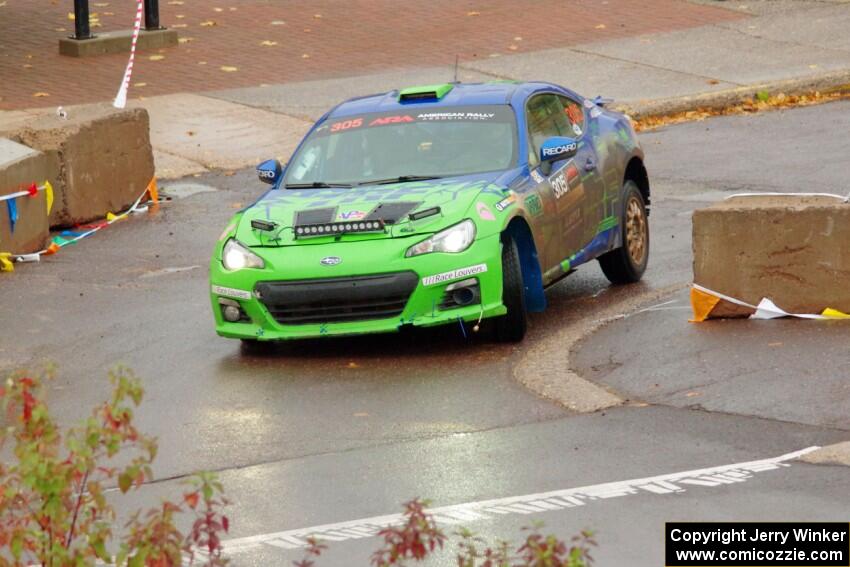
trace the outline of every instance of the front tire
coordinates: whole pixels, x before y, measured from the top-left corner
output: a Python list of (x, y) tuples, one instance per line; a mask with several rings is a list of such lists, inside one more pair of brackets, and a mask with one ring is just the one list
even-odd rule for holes
[(271, 341), (261, 341), (254, 339), (241, 339), (241, 352), (243, 355), (256, 356), (264, 356), (274, 351), (275, 342)]
[(602, 271), (612, 284), (623, 284), (634, 283), (640, 280), (647, 267), (649, 255), (649, 227), (645, 203), (642, 194), (634, 181), (628, 179), (624, 185), (624, 203), (620, 224), (623, 233), (621, 246), (599, 257), (599, 261)]
[(527, 313), (525, 299), (525, 293), (519, 254), (516, 243), (512, 237), (505, 237), (502, 247), (503, 303), (507, 309), (507, 314), (495, 319), (495, 334), (498, 341), (514, 343), (519, 342), (524, 338), (527, 330)]

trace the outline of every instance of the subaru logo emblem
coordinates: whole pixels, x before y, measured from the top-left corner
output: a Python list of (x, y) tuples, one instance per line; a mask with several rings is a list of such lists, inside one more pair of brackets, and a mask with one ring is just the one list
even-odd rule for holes
[(324, 257), (320, 262), (321, 264), (327, 266), (332, 266), (337, 265), (341, 263), (341, 258), (334, 256)]

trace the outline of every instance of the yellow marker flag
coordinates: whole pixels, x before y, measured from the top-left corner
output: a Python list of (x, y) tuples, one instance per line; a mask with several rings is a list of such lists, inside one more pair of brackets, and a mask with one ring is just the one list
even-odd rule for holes
[(46, 202), (47, 216), (51, 213), (54, 200), (53, 188), (49, 181), (46, 180), (44, 184), (45, 192)]
[(839, 319), (850, 319), (850, 314), (845, 313), (831, 308), (825, 308), (821, 314), (822, 316), (830, 318)]
[(700, 322), (705, 321), (714, 308), (720, 300), (720, 298), (692, 287), (690, 291), (690, 299), (694, 315), (690, 322)]
[(0, 253), (0, 271), (4, 271), (13, 272), (14, 270), (14, 265), (11, 260), (11, 253)]

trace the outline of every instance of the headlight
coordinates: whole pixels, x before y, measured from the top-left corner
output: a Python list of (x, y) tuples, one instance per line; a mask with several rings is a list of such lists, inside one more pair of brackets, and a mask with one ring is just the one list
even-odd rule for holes
[(406, 257), (410, 257), (423, 254), (435, 252), (458, 253), (467, 249), (472, 243), (475, 237), (475, 224), (468, 219), (433, 235), (429, 238), (409, 248), (406, 253)]
[(236, 240), (231, 238), (225, 245), (223, 249), (222, 262), (225, 268), (233, 271), (245, 268), (256, 268), (261, 269), (265, 267), (263, 260)]

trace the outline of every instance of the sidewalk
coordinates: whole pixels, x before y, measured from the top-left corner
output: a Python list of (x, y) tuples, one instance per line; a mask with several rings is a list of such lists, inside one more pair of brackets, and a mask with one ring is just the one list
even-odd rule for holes
[[(229, 170), (252, 165), (270, 156), (286, 160), (296, 142), (316, 117), (344, 98), (403, 86), (452, 80), (455, 53), (460, 56), (459, 81), (506, 79), (555, 81), (591, 97), (601, 93), (634, 110), (690, 100), (707, 93), (719, 96), (782, 81), (803, 82), (814, 88), (850, 82), (850, 5), (847, 1), (757, 0), (753, 2), (608, 0), (605, 12), (588, 2), (570, 3), (534, 2), (534, 12), (517, 18), (515, 3), (508, 0), (488, 3), (460, 2), (406, 8), (403, 14), (382, 2), (358, 4), (327, 2), (271, 8), (246, 0), (234, 0), (219, 7), (196, 0), (175, 0), (163, 4), (165, 22), (188, 22), (180, 31), (183, 38), (198, 38), (162, 53), (166, 58), (151, 62), (147, 53), (139, 57), (130, 98), (150, 111), (158, 174), (161, 178), (180, 177), (212, 168)], [(42, 53), (32, 60), (34, 81), (0, 81), (0, 108), (23, 108), (71, 101), (110, 100), (120, 80), (125, 56), (77, 60)], [(9, 67), (9, 45), (0, 46), (0, 77), (28, 77)], [(36, 110), (0, 112), (0, 128), (25, 118)], [(9, 5), (0, 8), (0, 37), (13, 37), (3, 12)], [(32, 98), (31, 91), (43, 89), (50, 97)], [(16, 11), (36, 4), (31, 0), (16, 4)], [(55, 49), (55, 37), (41, 39)], [(235, 72), (223, 72), (221, 66), (237, 67)], [(258, 45), (265, 40), (279, 42), (271, 46)], [(268, 66), (271, 53), (276, 66)], [(216, 26), (200, 26), (212, 20)], [(298, 42), (290, 40), (297, 30)]]

